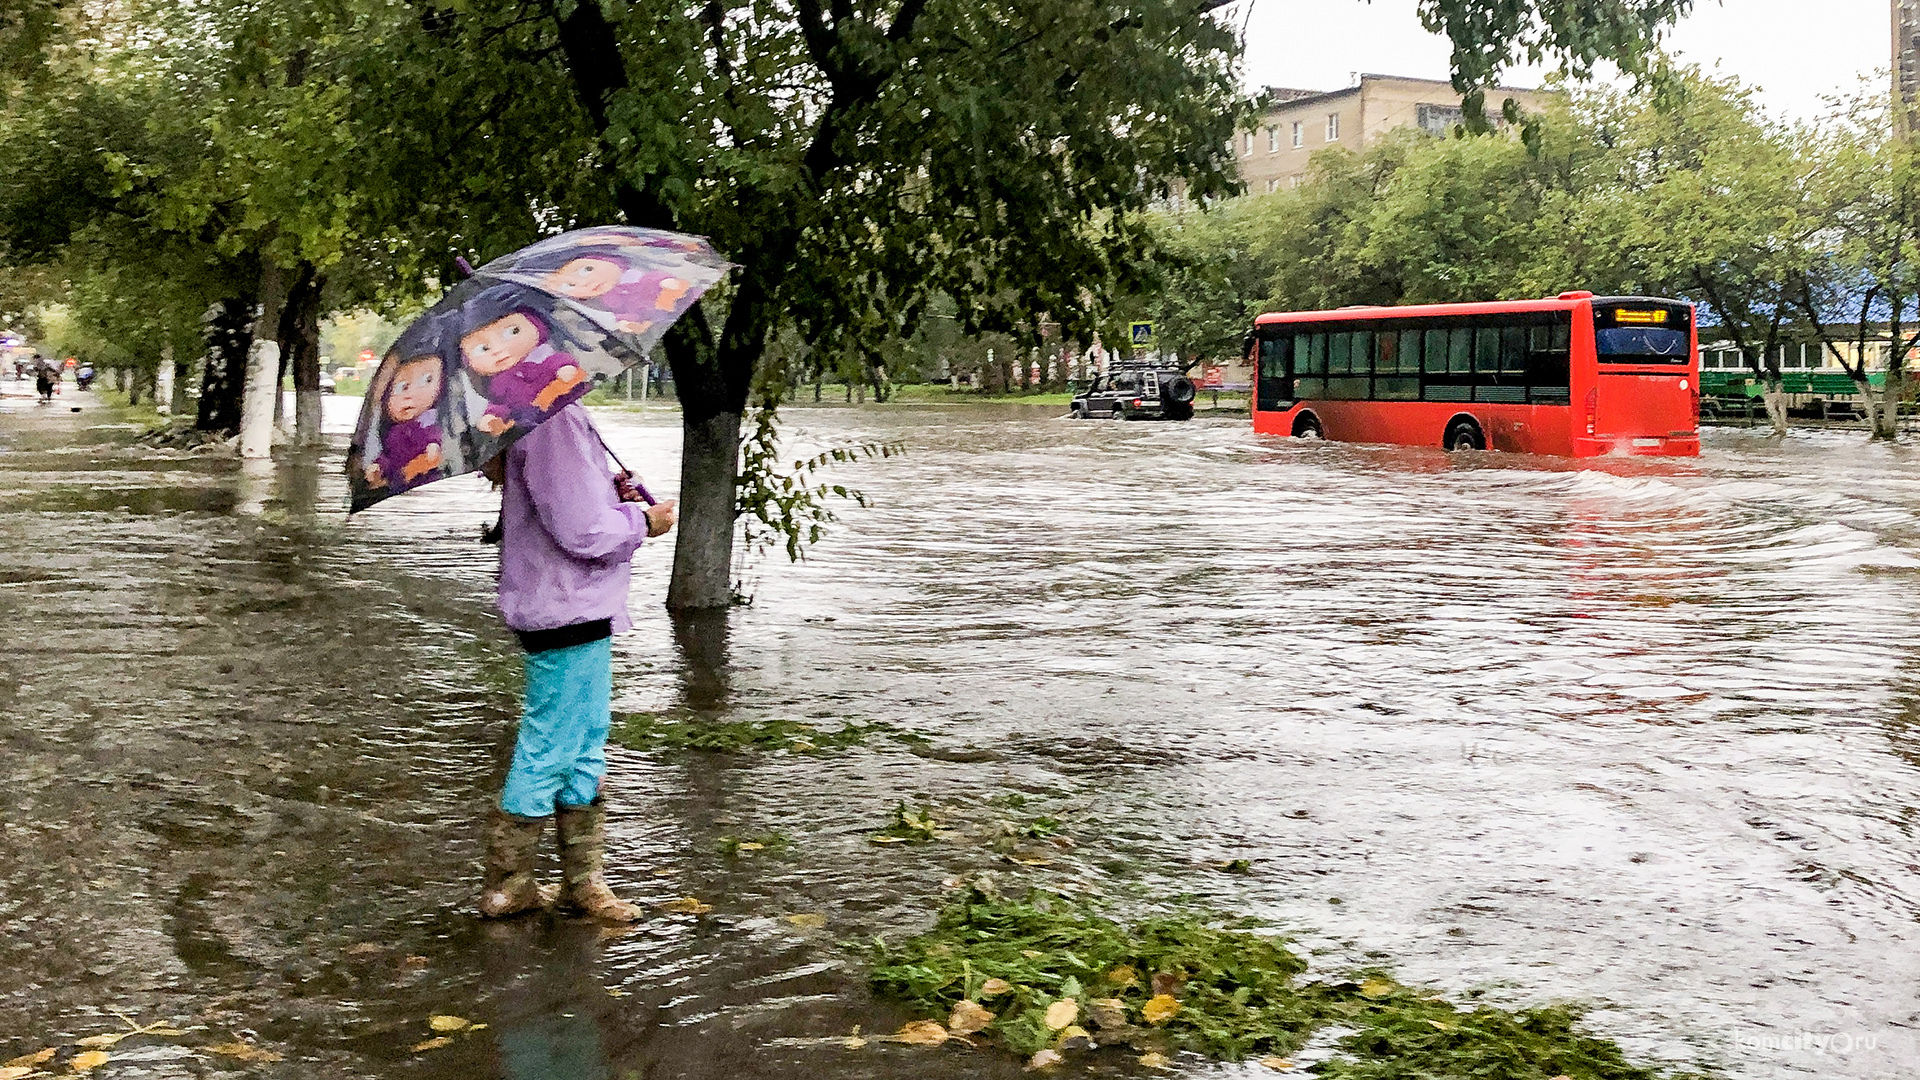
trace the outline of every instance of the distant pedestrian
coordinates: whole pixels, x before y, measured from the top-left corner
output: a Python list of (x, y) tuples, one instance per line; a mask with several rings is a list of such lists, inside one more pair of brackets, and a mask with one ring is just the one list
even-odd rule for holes
[(482, 916), (498, 918), (538, 908), (548, 902), (534, 877), (546, 821), (555, 819), (564, 877), (557, 898), (560, 907), (615, 921), (636, 921), (642, 912), (613, 894), (603, 876), (605, 742), (610, 728), (612, 635), (632, 628), (627, 609), (631, 557), (647, 538), (663, 535), (675, 525), (675, 504), (641, 505), (639, 493), (608, 468), (604, 446), (582, 406), (567, 405), (510, 446), (489, 472), (503, 482), (498, 599), (501, 614), (526, 651), (524, 705), (512, 764), (486, 835), (486, 872), (479, 906)]
[(83, 363), (75, 370), (75, 379), (78, 390), (88, 391), (95, 376), (95, 370), (91, 364)]
[(36, 388), (41, 404), (50, 404), (55, 390), (53, 371), (50, 367), (43, 365), (36, 369)]

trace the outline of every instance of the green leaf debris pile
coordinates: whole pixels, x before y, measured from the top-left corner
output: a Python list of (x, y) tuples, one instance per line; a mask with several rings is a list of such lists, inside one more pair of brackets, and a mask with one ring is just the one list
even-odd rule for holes
[(638, 751), (680, 751), (735, 752), (784, 750), (799, 753), (818, 753), (861, 745), (880, 737), (906, 742), (916, 741), (921, 738), (886, 722), (848, 722), (836, 729), (825, 729), (805, 722), (789, 720), (739, 720), (725, 721), (667, 717), (646, 713), (617, 714), (610, 738), (617, 744)]
[(931, 1017), (976, 1017), (968, 1026), (1043, 1065), (1058, 1063), (1068, 1052), (1126, 1045), (1155, 1065), (1181, 1049), (1233, 1061), (1264, 1054), (1263, 1063), (1282, 1069), (1318, 1029), (1341, 1031), (1336, 1054), (1315, 1066), (1315, 1076), (1340, 1080), (1440, 1080), (1471, 1077), (1504, 1080), (1656, 1080), (1669, 1074), (1629, 1064), (1616, 1044), (1574, 1031), (1580, 1011), (1560, 1005), (1515, 1010), (1455, 1004), (1432, 991), (1402, 985), (1376, 971), (1334, 981), (1301, 981), (1309, 965), (1286, 947), (1286, 938), (1253, 933), (1199, 914), (1150, 917), (1126, 927), (1076, 899), (1036, 891), (1020, 901), (998, 898), (975, 888), (942, 911), (934, 928), (895, 946), (876, 941), (871, 982), (877, 993), (905, 1001)]

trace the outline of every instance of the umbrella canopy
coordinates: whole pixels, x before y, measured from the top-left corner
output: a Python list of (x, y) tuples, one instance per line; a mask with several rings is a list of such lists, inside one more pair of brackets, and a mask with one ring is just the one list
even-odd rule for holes
[(585, 395), (599, 378), (609, 378), (644, 358), (670, 327), (730, 267), (703, 238), (638, 228), (598, 227), (563, 233), (487, 263), (406, 328), (387, 351), (369, 384), (347, 460), (352, 512), (431, 481), (476, 470), (549, 416)]

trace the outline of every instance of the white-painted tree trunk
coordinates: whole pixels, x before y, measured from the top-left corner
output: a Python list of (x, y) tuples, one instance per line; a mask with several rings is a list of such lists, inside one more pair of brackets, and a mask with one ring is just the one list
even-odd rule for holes
[(173, 391), (175, 376), (175, 368), (172, 345), (169, 343), (162, 346), (160, 363), (157, 374), (154, 400), (157, 412), (163, 415), (172, 414)]
[(270, 338), (263, 340), (257, 337), (249, 353), (240, 430), (240, 451), (243, 458), (253, 459), (270, 458), (273, 444), (275, 401), (279, 393), (278, 380), (280, 353), (278, 344)]
[(321, 443), (321, 421), (323, 396), (319, 390), (295, 389), (295, 418), (296, 446), (315, 446)]

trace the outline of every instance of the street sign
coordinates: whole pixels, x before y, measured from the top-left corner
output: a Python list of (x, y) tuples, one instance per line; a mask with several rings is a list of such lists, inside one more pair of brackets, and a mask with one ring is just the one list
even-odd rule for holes
[(1203, 370), (1202, 388), (1215, 389), (1221, 388), (1224, 384), (1224, 369), (1219, 366), (1209, 366)]
[(1131, 344), (1138, 348), (1152, 348), (1155, 343), (1155, 326), (1153, 322), (1147, 321), (1136, 321), (1130, 323), (1130, 332)]

